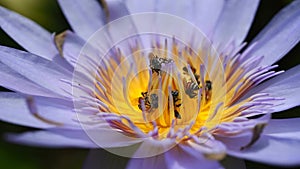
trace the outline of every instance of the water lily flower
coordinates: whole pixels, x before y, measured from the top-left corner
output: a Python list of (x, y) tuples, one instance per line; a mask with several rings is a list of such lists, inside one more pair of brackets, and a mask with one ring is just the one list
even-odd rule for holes
[[(300, 165), (299, 150), (300, 145), (299, 130), (300, 118), (275, 120), (270, 118), (272, 113), (289, 109), (300, 104), (297, 94), (300, 89), (300, 66), (285, 71), (273, 71), (278, 66), (273, 64), (280, 59), (300, 41), (300, 0), (295, 0), (279, 12), (263, 30), (248, 44), (244, 43), (260, 0), (200, 1), (170, 1), (108, 0), (99, 2), (95, 0), (57, 0), (72, 29), (59, 34), (51, 34), (31, 20), (0, 6), (0, 27), (27, 51), (23, 51), (3, 46), (0, 47), (0, 85), (13, 91), (0, 93), (0, 120), (11, 123), (36, 128), (41, 130), (17, 134), (8, 134), (6, 138), (13, 142), (36, 146), (59, 147), (72, 147), (98, 149), (103, 148), (115, 154), (131, 158), (125, 168), (203, 168), (208, 169), (223, 168), (219, 161), (229, 156), (275, 165), (286, 166)], [(91, 152), (84, 168), (95, 168), (96, 161), (103, 166), (111, 165), (105, 152), (101, 150), (100, 154)], [(234, 168), (246, 168), (242, 162)]]

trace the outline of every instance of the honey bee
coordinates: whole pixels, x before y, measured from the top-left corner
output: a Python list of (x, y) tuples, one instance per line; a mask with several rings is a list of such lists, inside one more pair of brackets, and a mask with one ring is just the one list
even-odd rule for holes
[(180, 113), (176, 110), (174, 110), (174, 115), (176, 119), (181, 119), (181, 117)]
[(172, 62), (172, 60), (170, 59), (162, 58), (157, 56), (152, 53), (149, 54), (150, 60), (150, 68), (151, 68), (153, 72), (155, 72), (159, 74), (161, 70), (162, 66), (162, 64), (166, 64)]
[(206, 81), (205, 82), (205, 90), (208, 91), (212, 90), (212, 82), (208, 80)]
[(151, 108), (155, 108), (154, 109), (158, 108), (159, 104), (158, 106), (158, 98), (157, 94), (151, 94), (150, 97), (151, 103), (150, 101), (151, 107)]
[(196, 97), (198, 93), (196, 92), (200, 89), (198, 85), (198, 84), (194, 82), (190, 82), (190, 81), (188, 82), (184, 81), (184, 83), (185, 93), (191, 98), (192, 98)]
[(212, 84), (212, 82), (208, 80), (206, 80), (205, 83), (205, 87), (206, 97), (205, 95), (206, 100), (209, 100), (211, 96)]
[(177, 102), (181, 99), (178, 98), (179, 94), (179, 93), (176, 89), (175, 91), (171, 91), (172, 96), (173, 98), (173, 102), (175, 107), (179, 107), (182, 105), (180, 104), (175, 103)]
[(158, 98), (157, 94), (151, 94), (149, 97), (148, 92), (143, 92), (141, 93), (142, 97), (139, 97), (138, 102), (139, 102), (138, 106), (140, 110), (144, 110), (143, 109), (142, 105), (144, 104), (145, 108), (145, 111), (149, 112), (153, 110), (154, 109), (158, 108)]
[(175, 109), (181, 106), (181, 103), (178, 104), (177, 102), (181, 99), (178, 98), (179, 94), (179, 93), (176, 89), (175, 91), (171, 91), (171, 92), (173, 99), (173, 103), (175, 108), (174, 111), (174, 115), (176, 119), (181, 119), (181, 116), (180, 113)]
[[(200, 84), (200, 75), (196, 74), (196, 69), (193, 67), (191, 67), (191, 70), (198, 84)], [(188, 70), (187, 67), (183, 67), (183, 70), (184, 74), (188, 74)]]

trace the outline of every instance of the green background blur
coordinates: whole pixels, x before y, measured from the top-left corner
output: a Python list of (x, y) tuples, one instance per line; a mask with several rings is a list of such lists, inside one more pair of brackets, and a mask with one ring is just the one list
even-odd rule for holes
[[(0, 169), (76, 169), (80, 169), (89, 150), (81, 149), (52, 149), (29, 147), (7, 143), (4, 139), (0, 139)], [(57, 2), (54, 0), (0, 0), (0, 5), (13, 10), (35, 21), (50, 31), (59, 33), (70, 28), (58, 6)], [(262, 0), (250, 32), (246, 40), (249, 42), (268, 22), (276, 12), (292, 1), (288, 0)], [(300, 64), (300, 45), (297, 45), (285, 58), (278, 62), (280, 66), (279, 70), (286, 70), (289, 68)], [(33, 129), (13, 125), (8, 123), (0, 122), (0, 134), (2, 137), (4, 133), (13, 132), (23, 132)], [(294, 108), (287, 111), (276, 113), (272, 118), (281, 118), (300, 117), (300, 108)], [(23, 49), (18, 45), (1, 30), (0, 31), (0, 45), (10, 46), (16, 48)], [(247, 161), (247, 169), (280, 169), (275, 167), (269, 166)], [(6, 90), (0, 87), (0, 90)], [(275, 154), (281, 152), (273, 152)]]

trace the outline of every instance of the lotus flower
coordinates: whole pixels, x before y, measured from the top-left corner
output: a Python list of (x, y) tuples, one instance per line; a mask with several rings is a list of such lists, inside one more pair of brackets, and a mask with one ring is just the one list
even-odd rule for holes
[[(27, 51), (22, 51), (4, 46), (0, 46), (0, 85), (13, 91), (0, 93), (1, 120), (15, 124), (38, 128), (38, 131), (7, 135), (7, 139), (13, 142), (35, 146), (60, 147), (72, 147), (98, 149), (103, 148), (115, 154), (131, 158), (125, 168), (203, 168), (208, 169), (223, 168), (220, 162), (226, 155), (274, 165), (286, 166), (299, 165), (300, 161), (298, 149), (300, 145), (299, 128), (300, 120), (296, 118), (290, 119), (274, 120), (270, 118), (272, 113), (282, 111), (299, 105), (298, 93), (300, 88), (300, 67), (297, 66), (287, 71), (273, 71), (278, 66), (273, 64), (280, 59), (300, 41), (300, 1), (296, 0), (280, 11), (252, 42), (247, 45), (244, 41), (253, 20), (259, 1), (255, 0), (207, 1), (163, 1), (159, 2), (131, 0), (122, 1), (112, 0), (98, 2), (94, 0), (58, 0), (60, 5), (73, 30), (57, 34), (51, 34), (30, 20), (4, 8), (0, 8), (0, 27)], [(102, 166), (116, 165), (108, 162), (105, 154), (102, 150), (99, 154), (92, 152), (86, 162), (85, 168), (97, 167), (95, 160)], [(231, 163), (229, 167), (244, 168), (244, 164)]]

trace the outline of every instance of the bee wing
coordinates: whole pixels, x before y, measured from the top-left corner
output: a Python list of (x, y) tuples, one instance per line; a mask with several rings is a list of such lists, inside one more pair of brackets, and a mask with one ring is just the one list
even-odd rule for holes
[(185, 79), (187, 78), (183, 78), (183, 84), (184, 88), (186, 88), (188, 84), (187, 80)]
[(156, 58), (156, 55), (152, 52), (150, 52), (148, 56), (150, 60), (151, 59)]

